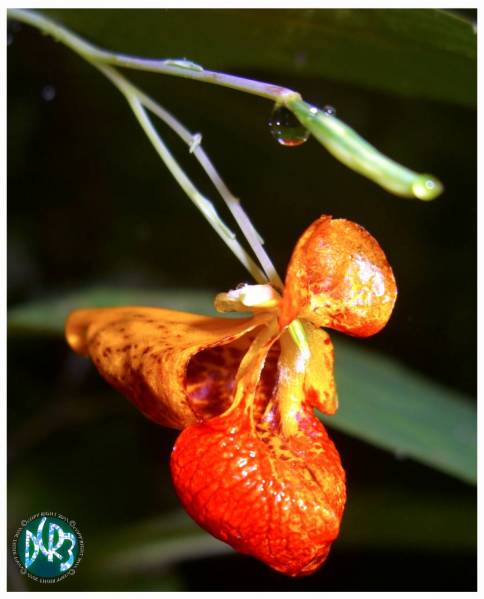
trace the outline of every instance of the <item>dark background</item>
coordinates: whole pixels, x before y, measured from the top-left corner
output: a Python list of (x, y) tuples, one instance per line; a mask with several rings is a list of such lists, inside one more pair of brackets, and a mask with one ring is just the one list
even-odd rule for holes
[[(337, 162), (313, 139), (297, 149), (282, 148), (271, 138), (266, 124), (272, 108), (266, 100), (197, 82), (133, 72), (128, 75), (193, 130), (203, 132), (204, 147), (265, 238), (267, 250), (282, 274), (296, 240), (305, 227), (323, 212), (362, 223), (379, 241), (392, 264), (400, 291), (395, 313), (384, 332), (364, 342), (439, 382), (475, 398), (476, 391), (476, 123), (475, 98), (438, 100), (421, 93), (405, 93), (314, 74), (304, 66), (311, 58), (303, 44), (295, 47), (292, 67), (262, 68), (266, 60), (234, 61), (224, 55), (225, 34), (204, 30), (206, 43), (220, 58), (214, 65), (189, 48), (189, 32), (181, 30), (178, 54), (161, 34), (155, 40), (140, 26), (149, 21), (142, 11), (114, 11), (111, 27), (109, 11), (59, 11), (65, 22), (94, 42), (108, 46), (114, 30), (118, 35), (116, 49), (154, 56), (182, 56), (214, 68), (291, 87), (316, 104), (333, 104), (339, 116), (378, 148), (410, 168), (435, 174), (445, 183), (445, 194), (430, 204), (396, 198)], [(75, 578), (48, 590), (384, 590), (473, 590), (476, 586), (475, 531), (475, 488), (410, 460), (404, 460), (341, 433), (332, 434), (344, 460), (354, 504), (326, 565), (313, 577), (289, 581), (251, 559), (235, 554), (183, 557), (169, 564), (129, 575), (109, 574), (100, 565), (106, 536), (126, 525), (178, 509), (169, 477), (168, 456), (177, 432), (162, 430), (148, 422), (104, 384), (87, 362), (72, 356), (61, 337), (11, 334), (8, 339), (9, 535), (14, 533), (20, 519), (43, 508), (75, 515), (86, 542), (86, 555)], [(249, 277), (186, 198), (154, 152), (119, 93), (97, 71), (64, 47), (24, 26), (9, 28), (8, 69), (8, 307), (97, 285), (148, 289), (175, 288), (226, 290)], [(166, 141), (208, 197), (216, 197), (180, 142), (161, 126)], [(375, 538), (346, 537), (347, 526), (357, 527), (366, 516)], [(459, 518), (460, 539), (445, 538), (446, 518)], [(12, 568), (10, 589), (32, 588)], [(184, 11), (187, 30), (200, 18), (196, 11)], [(234, 27), (248, 26), (241, 17), (233, 13)], [(281, 41), (277, 37), (267, 40), (267, 53)], [(350, 53), (345, 59), (349, 70), (354, 62)], [(419, 539), (412, 544), (412, 529)]]

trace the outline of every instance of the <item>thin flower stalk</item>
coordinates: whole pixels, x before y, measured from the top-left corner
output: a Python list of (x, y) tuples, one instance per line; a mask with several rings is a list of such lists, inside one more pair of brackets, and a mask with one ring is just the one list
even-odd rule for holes
[(37, 12), (19, 9), (8, 9), (8, 16), (35, 27), (50, 35), (76, 52), (92, 63), (99, 65), (108, 65), (186, 78), (227, 87), (262, 97), (273, 101), (278, 106), (286, 107), (331, 154), (348, 167), (372, 180), (387, 190), (397, 195), (425, 200), (431, 200), (439, 196), (443, 190), (441, 182), (431, 175), (421, 174), (402, 166), (385, 156), (366, 141), (341, 120), (305, 102), (298, 92), (281, 86), (223, 73), (208, 70), (200, 65), (184, 59), (174, 59), (156, 60), (126, 55), (98, 48), (49, 18)]

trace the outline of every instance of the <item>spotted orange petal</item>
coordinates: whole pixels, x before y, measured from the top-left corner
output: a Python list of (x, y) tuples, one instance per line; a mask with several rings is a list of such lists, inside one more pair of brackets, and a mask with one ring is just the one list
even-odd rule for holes
[(66, 337), (72, 348), (80, 354), (89, 355), (102, 376), (114, 387), (131, 400), (145, 416), (162, 425), (179, 429), (214, 416), (226, 410), (232, 401), (234, 381), (240, 362), (247, 350), (257, 328), (266, 323), (271, 315), (259, 314), (251, 318), (238, 319), (216, 318), (156, 308), (134, 307), (77, 310), (70, 315), (66, 324)]
[(319, 327), (329, 327), (354, 336), (369, 336), (383, 329), (391, 314), (398, 294), (392, 270), (378, 242), (362, 227), (351, 221), (322, 216), (311, 225), (300, 238), (293, 252), (287, 272), (285, 288), (280, 315), (280, 324), (284, 327), (296, 318), (306, 318)]

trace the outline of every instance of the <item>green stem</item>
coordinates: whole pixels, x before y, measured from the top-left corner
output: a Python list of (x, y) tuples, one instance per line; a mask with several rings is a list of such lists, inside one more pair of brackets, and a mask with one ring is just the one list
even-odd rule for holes
[[(238, 259), (247, 269), (256, 281), (263, 284), (267, 282), (267, 278), (257, 265), (237, 241), (235, 235), (225, 224), (216, 211), (212, 203), (195, 187), (166, 146), (153, 125), (143, 106), (143, 99), (148, 99), (143, 93), (142, 98), (137, 94), (138, 90), (132, 85), (113, 68), (102, 65), (95, 65), (121, 92), (125, 97), (138, 121), (160, 157), (168, 168), (182, 189), (204, 216)], [(161, 107), (157, 106), (159, 115), (163, 114), (163, 118), (169, 116), (178, 130), (183, 126)], [(154, 107), (151, 101), (150, 106)], [(184, 134), (188, 131), (184, 129)]]
[(280, 291), (283, 289), (283, 283), (269, 257), (263, 247), (261, 238), (241, 205), (240, 200), (231, 193), (218, 173), (209, 158), (200, 145), (198, 145), (193, 152), (224, 200), (254, 252), (269, 280), (274, 287)]
[(143, 105), (162, 120), (176, 132), (182, 140), (186, 143), (225, 202), (257, 257), (268, 279), (274, 287), (282, 290), (283, 284), (270, 259), (263, 247), (263, 241), (244, 210), (239, 200), (230, 191), (201, 145), (201, 135), (192, 133), (170, 113), (155, 101), (133, 85), (125, 80), (132, 90), (136, 93)]
[(85, 40), (49, 18), (33, 11), (20, 9), (8, 9), (8, 17), (15, 19), (40, 29), (84, 57), (88, 60), (120, 67), (153, 72), (197, 80), (222, 86), (249, 93), (280, 102), (285, 102), (286, 98), (301, 97), (298, 93), (290, 89), (277, 85), (208, 70), (190, 61), (173, 59), (157, 60), (130, 56), (101, 49)]
[[(283, 284), (270, 259), (263, 247), (261, 238), (242, 207), (241, 203), (230, 191), (201, 145), (201, 135), (192, 133), (170, 113), (150, 97), (129, 82), (116, 72), (118, 81), (123, 80), (125, 89), (129, 88), (140, 100), (142, 104), (174, 130), (189, 147), (191, 152), (195, 156), (225, 202), (257, 257), (271, 284), (277, 288), (282, 289)], [(266, 282), (257, 278), (258, 282)]]
[[(127, 100), (134, 114), (160, 157), (184, 191), (243, 265), (258, 283), (264, 284), (269, 280), (277, 287), (282, 288), (282, 282), (261, 244), (260, 237), (240, 205), (239, 201), (231, 194), (208, 157), (200, 145), (201, 136), (194, 136), (172, 115), (156, 102), (132, 84), (113, 68), (99, 62), (106, 62), (106, 57), (110, 54), (96, 48), (76, 35), (36, 13), (20, 10), (9, 10), (9, 16), (41, 29), (66, 45), (103, 73), (121, 92)], [(189, 146), (227, 204), (262, 265), (264, 273), (257, 265), (236, 239), (235, 235), (220, 218), (214, 206), (193, 184), (165, 145), (142, 106), (147, 108), (172, 128)]]
[(343, 122), (304, 102), (298, 92), (281, 86), (208, 70), (199, 65), (183, 59), (156, 60), (130, 56), (101, 49), (90, 43), (48, 18), (36, 12), (18, 9), (8, 9), (8, 16), (33, 26), (51, 35), (93, 63), (154, 72), (196, 80), (223, 86), (259, 96), (273, 101), (279, 106), (284, 106), (294, 113), (299, 120), (330, 153), (347, 166), (372, 180), (390, 192), (405, 197), (415, 197), (422, 200), (430, 200), (436, 198), (444, 190), (442, 185), (434, 176), (417, 173), (400, 165), (383, 155)]
[(188, 146), (223, 199), (250, 245), (258, 259), (268, 279), (275, 288), (282, 290), (283, 284), (268, 255), (263, 248), (263, 241), (244, 210), (239, 199), (232, 194), (201, 145), (201, 134), (194, 135), (187, 129), (172, 115), (151, 98), (130, 84), (131, 88), (135, 90), (143, 105), (156, 115), (175, 131)]

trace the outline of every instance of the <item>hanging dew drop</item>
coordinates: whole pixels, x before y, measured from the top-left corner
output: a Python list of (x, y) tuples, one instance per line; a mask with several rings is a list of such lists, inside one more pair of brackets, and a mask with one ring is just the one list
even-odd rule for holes
[(299, 146), (309, 139), (309, 131), (301, 124), (290, 110), (282, 106), (278, 107), (276, 106), (273, 111), (268, 123), (271, 134), (279, 144), (289, 147)]

